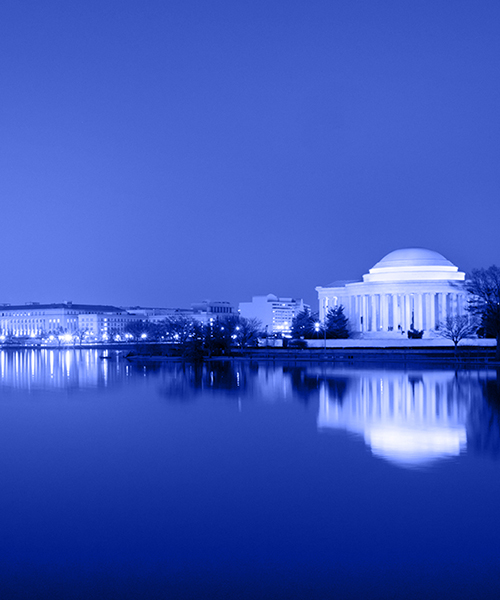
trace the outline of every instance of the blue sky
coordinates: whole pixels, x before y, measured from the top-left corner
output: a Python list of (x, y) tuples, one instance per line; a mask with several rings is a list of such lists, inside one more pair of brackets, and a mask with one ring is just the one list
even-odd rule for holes
[(315, 303), (314, 286), (361, 276), (385, 254), (400, 247), (419, 246), (439, 251), (463, 270), (499, 263), (500, 183), (500, 3), (493, 1), (284, 1), (25, 1), (4, 0), (0, 7), (0, 96), (1, 302), (62, 301), (181, 306), (206, 298), (239, 302), (259, 293), (298, 296)]

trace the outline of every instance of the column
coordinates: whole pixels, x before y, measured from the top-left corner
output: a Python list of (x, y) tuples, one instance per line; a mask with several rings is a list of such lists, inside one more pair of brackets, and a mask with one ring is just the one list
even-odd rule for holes
[(392, 298), (393, 318), (392, 325), (394, 331), (398, 331), (400, 323), (400, 319), (398, 303), (398, 294), (392, 294)]
[(363, 331), (367, 332), (369, 327), (368, 314), (368, 296), (363, 294), (362, 299), (362, 307), (363, 327)]
[(371, 307), (372, 309), (371, 300), (371, 295), (367, 295), (366, 298), (366, 311), (367, 325), (366, 330), (371, 332), (372, 328), (372, 314)]
[(423, 301), (422, 294), (414, 294), (414, 325), (415, 329), (419, 331), (423, 329), (423, 312), (422, 308)]
[(379, 297), (381, 298), (381, 315), (382, 331), (388, 331), (389, 325), (389, 298), (387, 294), (383, 294)]
[(430, 297), (430, 304), (429, 308), (430, 314), (429, 329), (430, 329), (434, 330), (436, 326), (436, 313), (435, 309), (436, 305), (436, 294), (431, 292)]
[(426, 321), (425, 326), (426, 330), (431, 330), (433, 327), (433, 323), (431, 313), (432, 309), (433, 295), (432, 293), (427, 293), (426, 296)]
[(372, 330), (374, 332), (378, 330), (378, 319), (377, 300), (377, 296), (378, 295), (374, 294), (371, 297), (371, 316), (372, 314), (371, 323), (371, 332)]
[(437, 292), (436, 297), (436, 326), (437, 326), (441, 323), (442, 319), (442, 294)]
[(410, 328), (411, 324), (411, 308), (410, 297), (407, 293), (404, 296), (404, 323), (403, 330), (407, 332)]

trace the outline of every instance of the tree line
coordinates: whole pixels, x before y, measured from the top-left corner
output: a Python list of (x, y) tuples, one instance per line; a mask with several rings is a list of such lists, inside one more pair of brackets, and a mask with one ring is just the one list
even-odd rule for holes
[(256, 319), (247, 319), (235, 314), (231, 316), (214, 318), (205, 323), (182, 316), (169, 317), (157, 322), (152, 322), (145, 320), (132, 321), (125, 328), (125, 333), (138, 343), (143, 342), (169, 343), (178, 348), (183, 356), (196, 358), (227, 355), (233, 347), (243, 349), (257, 346), (259, 338), (262, 334), (262, 323)]

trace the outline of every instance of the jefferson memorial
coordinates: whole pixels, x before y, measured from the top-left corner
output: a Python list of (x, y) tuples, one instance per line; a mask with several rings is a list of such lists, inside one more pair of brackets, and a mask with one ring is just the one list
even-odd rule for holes
[(361, 281), (338, 281), (324, 287), (320, 286), (316, 287), (319, 299), (320, 320), (324, 320), (329, 309), (340, 305), (344, 306), (344, 313), (349, 319), (352, 332), (388, 337), (397, 333), (401, 334), (410, 330), (424, 331), (426, 337), (433, 334), (439, 326), (448, 316), (461, 315), (466, 312), (467, 300), (467, 293), (464, 287), (465, 274), (438, 252), (420, 248), (408, 248), (394, 251), (388, 254), (373, 266)]

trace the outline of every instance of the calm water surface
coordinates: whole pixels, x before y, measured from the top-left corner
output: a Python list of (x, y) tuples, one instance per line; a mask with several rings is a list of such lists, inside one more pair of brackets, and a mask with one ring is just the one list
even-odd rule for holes
[(500, 380), (497, 371), (410, 370), (315, 364), (213, 363), (198, 367), (174, 363), (134, 365), (114, 353), (102, 360), (102, 351), (0, 351), (0, 596), (22, 598), (264, 598), (442, 598), (499, 598), (500, 592)]

